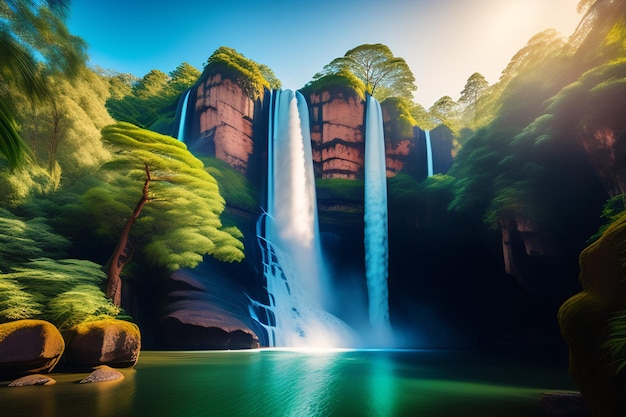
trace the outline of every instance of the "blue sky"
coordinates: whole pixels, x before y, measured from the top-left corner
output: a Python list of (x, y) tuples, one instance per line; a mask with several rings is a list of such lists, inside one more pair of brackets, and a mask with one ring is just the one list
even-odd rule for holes
[(141, 77), (152, 69), (170, 72), (184, 61), (200, 69), (214, 50), (223, 45), (233, 48), (251, 59), (269, 66), (283, 83), (283, 88), (299, 89), (330, 61), (356, 46), (367, 43), (382, 43), (387, 45), (395, 55), (405, 59), (414, 73), (418, 89), (414, 100), (428, 107), (441, 96), (448, 95), (456, 100), (468, 77), (475, 72), (481, 72), (491, 84), (496, 81), (509, 60), (534, 34), (549, 28), (555, 28), (565, 35), (570, 35), (580, 18), (576, 11), (577, 0), (319, 0), (315, 2), (267, 0), (263, 1), (241, 0), (234, 2), (203, 0), (164, 1), (160, 0), (72, 0), (68, 25), (71, 32), (87, 41), (92, 64)]

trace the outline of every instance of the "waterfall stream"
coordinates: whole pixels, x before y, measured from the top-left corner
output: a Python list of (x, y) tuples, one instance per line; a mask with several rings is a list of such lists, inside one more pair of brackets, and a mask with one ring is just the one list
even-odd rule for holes
[(430, 130), (425, 130), (426, 153), (427, 159), (427, 175), (428, 177), (432, 176), (434, 172), (433, 167), (433, 161), (432, 144), (430, 134)]
[(180, 114), (180, 118), (177, 137), (178, 141), (184, 142), (185, 138), (184, 136), (186, 124), (186, 119), (188, 103), (189, 97), (192, 89), (186, 91), (184, 99), (181, 107)]
[(388, 303), (388, 227), (387, 192), (384, 134), (381, 108), (379, 102), (369, 95), (366, 103), (365, 142), (365, 201), (364, 205), (365, 235), (365, 255), (366, 277), (369, 301), (369, 320), (372, 328), (374, 340), (387, 342), (391, 334)]
[(306, 101), (300, 93), (282, 89), (273, 93), (271, 101), (268, 147), (268, 169), (267, 210), (260, 220), (257, 229), (258, 240), (263, 253), (263, 265), (269, 300), (268, 305), (251, 300), (250, 315), (267, 329), (270, 345), (285, 347), (332, 347), (351, 346), (353, 342), (350, 327), (324, 310), (324, 295), (329, 293), (324, 262), (320, 245), (308, 112)]

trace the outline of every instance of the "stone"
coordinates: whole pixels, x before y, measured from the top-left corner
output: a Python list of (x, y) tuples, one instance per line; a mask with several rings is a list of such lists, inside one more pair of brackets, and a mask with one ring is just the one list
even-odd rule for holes
[(571, 297), (562, 304), (558, 313), (558, 320), (562, 335), (569, 348), (569, 373), (583, 396), (592, 415), (607, 417), (621, 417), (626, 407), (626, 384), (623, 378), (615, 376), (617, 363), (607, 352), (605, 345), (609, 331), (608, 323), (610, 319), (626, 310), (626, 283), (624, 279), (626, 275), (626, 266), (623, 255), (626, 251), (626, 212), (609, 226), (599, 239), (583, 250), (579, 256), (580, 272), (579, 278), (583, 291)]
[(66, 355), (67, 361), (71, 366), (86, 367), (105, 365), (116, 367), (131, 367), (135, 365), (139, 356), (141, 344), (141, 337), (139, 329), (136, 324), (125, 321), (113, 319), (102, 320), (83, 323), (73, 327), (65, 334), (67, 341)]
[(96, 383), (112, 381), (120, 380), (124, 378), (124, 375), (118, 371), (106, 365), (102, 365), (97, 367), (92, 373), (83, 379), (79, 381), (80, 384), (89, 383)]
[(543, 393), (540, 398), (540, 407), (546, 417), (591, 417), (584, 400), (582, 396), (579, 392), (549, 392), (547, 393)]
[(0, 375), (7, 376), (38, 372), (50, 372), (60, 360), (65, 348), (65, 342), (59, 330), (52, 324), (46, 321), (26, 319), (0, 324)]
[(167, 348), (188, 349), (233, 350), (242, 349), (251, 349), (259, 347), (259, 340), (254, 332), (233, 314), (212, 303), (201, 300), (195, 300), (190, 296), (171, 306), (174, 310), (161, 320), (158, 327), (158, 337), (161, 344)]
[(50, 377), (44, 375), (38, 374), (34, 374), (32, 375), (28, 375), (13, 381), (7, 387), (18, 387), (40, 385), (52, 385), (56, 383), (56, 381)]

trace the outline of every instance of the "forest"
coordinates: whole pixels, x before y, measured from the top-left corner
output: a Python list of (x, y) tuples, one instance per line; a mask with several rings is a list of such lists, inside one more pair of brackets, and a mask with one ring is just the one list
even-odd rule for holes
[[(48, 320), (63, 330), (90, 321), (111, 318), (132, 321), (136, 306), (106, 289), (112, 278), (158, 286), (159, 279), (181, 268), (195, 268), (206, 256), (223, 263), (240, 262), (245, 258), (243, 227), (225, 209), (231, 207), (256, 212), (261, 198), (255, 182), (217, 158), (193, 155), (175, 136), (177, 106), (186, 91), (214, 73), (234, 79), (251, 98), (282, 85), (268, 66), (250, 60), (227, 46), (211, 52), (202, 71), (184, 62), (167, 74), (155, 69), (140, 78), (113, 69), (89, 68), (86, 44), (66, 30), (64, 3), (11, 0), (0, 6), (0, 285), (0, 322), (37, 318)], [(375, 96), (396, 124), (387, 128), (401, 132), (447, 126), (454, 138), (454, 163), (449, 171), (420, 181), (402, 173), (388, 179), (390, 204), (407, 215), (441, 213), (442, 219), (472, 225), (476, 238), (496, 241), (524, 229), (541, 235), (537, 254), (559, 255), (572, 270), (549, 269), (540, 274), (502, 260), (508, 276), (530, 294), (550, 295), (559, 304), (581, 289), (575, 275), (579, 253), (599, 240), (603, 233), (625, 223), (626, 196), (626, 1), (582, 0), (579, 6), (582, 18), (577, 30), (567, 39), (550, 29), (537, 34), (511, 58), (497, 83), (490, 85), (480, 73), (468, 74), (467, 83), (457, 99), (444, 95), (429, 110), (412, 100), (416, 81), (405, 62), (384, 45), (360, 45), (323, 67), (301, 91), (341, 88)], [(608, 343), (621, 371), (626, 361), (626, 314), (614, 311)], [(320, 181), (318, 193), (359, 201), (351, 182)], [(626, 311), (623, 292), (620, 307)]]

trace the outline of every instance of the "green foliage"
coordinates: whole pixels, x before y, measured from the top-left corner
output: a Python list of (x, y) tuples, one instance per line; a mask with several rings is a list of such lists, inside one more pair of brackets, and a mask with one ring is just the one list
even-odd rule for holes
[(606, 349), (613, 360), (616, 367), (615, 373), (619, 375), (626, 366), (626, 311), (620, 311), (613, 316), (608, 322), (609, 332), (608, 339), (603, 343), (603, 348)]
[(316, 179), (316, 192), (318, 200), (335, 201), (342, 201), (352, 203), (363, 203), (364, 195), (363, 196), (364, 184), (362, 180), (356, 180), (340, 179)]
[(200, 72), (188, 63), (184, 62), (168, 74), (158, 70), (152, 70), (141, 79), (137, 79), (129, 74), (112, 73), (103, 75), (108, 82), (112, 97), (105, 103), (112, 117), (119, 121), (127, 122), (162, 133), (168, 133), (175, 118), (177, 104), (182, 94), (196, 82), (200, 76)]
[(413, 130), (417, 123), (411, 112), (411, 103), (404, 99), (393, 97), (389, 97), (381, 103), (382, 109), (389, 115), (390, 120), (385, 127), (389, 126), (391, 131), (396, 134), (391, 135), (387, 134), (386, 137), (413, 138)]
[(8, 0), (0, 4), (0, 103), (0, 152), (7, 160), (11, 168), (23, 163), (28, 151), (17, 127), (18, 111), (11, 105), (13, 101), (13, 92), (17, 90), (31, 99), (39, 99), (45, 97), (48, 93), (47, 85), (43, 79), (45, 72), (53, 72), (73, 76), (83, 67), (86, 60), (86, 44), (81, 39), (70, 34), (63, 21), (62, 7), (48, 8), (36, 1), (28, 0)]
[(618, 220), (626, 211), (626, 194), (620, 194), (608, 199), (602, 210), (601, 216), (603, 223), (600, 227), (597, 233), (590, 237), (588, 242), (590, 243), (598, 239), (612, 223)]
[(58, 188), (60, 180), (60, 170), (56, 170), (51, 173), (45, 168), (32, 164), (28, 164), (12, 170), (5, 167), (0, 167), (0, 206), (11, 208), (15, 207), (23, 203), (31, 196), (40, 196), (51, 193)]
[(454, 131), (457, 129), (457, 125), (456, 121), (457, 115), (457, 103), (449, 96), (443, 96), (434, 103), (429, 109), (429, 113), (436, 125), (444, 124)]
[(70, 244), (65, 238), (54, 233), (43, 218), (35, 218), (28, 220), (21, 219), (6, 210), (0, 208), (0, 272), (7, 271), (11, 265), (18, 264), (31, 259), (44, 256), (63, 256), (69, 248)]
[(205, 169), (210, 175), (216, 179), (221, 193), (227, 205), (253, 212), (258, 212), (260, 205), (260, 199), (259, 190), (250, 183), (246, 177), (233, 168), (226, 162), (214, 157), (200, 157), (201, 161), (204, 163)]
[(0, 275), (0, 320), (9, 321), (18, 318), (42, 318), (50, 321), (62, 330), (82, 322), (106, 318), (113, 318), (120, 314), (120, 309), (111, 304), (105, 297), (100, 288), (106, 277), (100, 265), (89, 261), (72, 259), (54, 260), (47, 258), (39, 258), (19, 266), (14, 266), (11, 272)]
[(342, 94), (345, 95), (351, 95), (355, 94), (363, 100), (365, 99), (365, 94), (366, 90), (365, 85), (361, 80), (348, 71), (342, 70), (335, 74), (329, 74), (316, 79), (308, 83), (301, 91), (304, 96), (309, 97), (312, 93), (327, 91), (332, 95)]
[(365, 86), (365, 92), (371, 95), (381, 102), (388, 97), (401, 97), (411, 102), (414, 92), (417, 88), (414, 83), (415, 79), (410, 69), (403, 58), (395, 57), (389, 48), (382, 44), (364, 44), (347, 51), (343, 57), (337, 58), (324, 67), (322, 71), (314, 76), (314, 81), (328, 75), (349, 72), (362, 81)]
[[(270, 88), (270, 82), (266, 80), (263, 74), (264, 72), (272, 78), (272, 74), (268, 72), (268, 67), (262, 66), (244, 56), (232, 48), (221, 46), (210, 56), (208, 60), (201, 78), (203, 80), (214, 74), (221, 74), (222, 77), (233, 81), (251, 98), (256, 98), (262, 96), (264, 89)], [(271, 80), (276, 86), (276, 79)]]
[(225, 203), (219, 192), (217, 181), (207, 171), (201, 161), (188, 152), (185, 145), (173, 138), (145, 130), (129, 124), (119, 123), (102, 129), (103, 139), (110, 144), (115, 155), (114, 159), (104, 164), (96, 174), (97, 183), (92, 185), (81, 198), (83, 210), (91, 216), (92, 223), (99, 236), (113, 244), (127, 218), (141, 195), (141, 191), (145, 178), (144, 163), (149, 167), (151, 175), (150, 192), (151, 198), (131, 230), (131, 239), (137, 248), (141, 248), (142, 257), (151, 264), (174, 270), (183, 267), (195, 267), (207, 254), (223, 261), (238, 261), (243, 259), (243, 245), (239, 239), (240, 233), (234, 229), (223, 228), (220, 219)]

